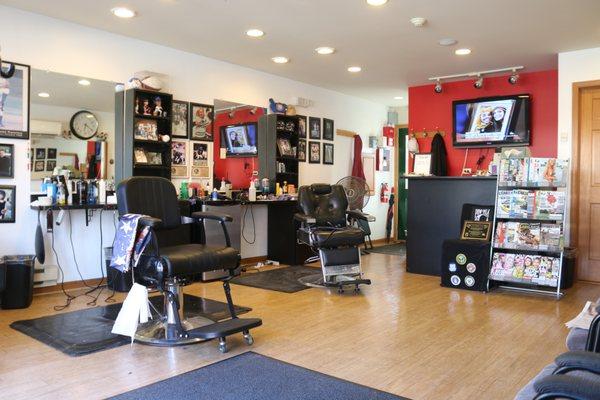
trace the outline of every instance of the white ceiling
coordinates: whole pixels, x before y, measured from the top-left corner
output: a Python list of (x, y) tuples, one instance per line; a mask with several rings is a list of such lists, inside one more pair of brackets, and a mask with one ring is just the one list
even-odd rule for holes
[[(363, 0), (99, 0), (92, 1), (69, 0), (0, 0), (2, 4), (157, 43), (279, 75), (390, 105), (406, 104), (407, 87), (427, 83), (427, 77), (519, 65), (524, 65), (528, 71), (557, 68), (557, 52), (600, 46), (600, 0), (391, 0), (383, 7), (371, 7)], [(138, 12), (138, 16), (130, 20), (119, 20), (108, 11), (117, 5), (130, 7)], [(266, 35), (260, 39), (249, 39), (244, 34), (245, 30), (254, 26), (265, 31)], [(313, 49), (325, 45), (334, 46), (339, 51), (331, 56), (318, 56)], [(459, 40), (459, 45), (452, 48), (442, 47), (436, 42), (447, 36)], [(414, 16), (426, 17), (429, 23), (423, 28), (414, 28), (409, 21)], [(276, 65), (269, 59), (277, 55), (284, 55), (292, 59), (288, 65)], [(473, 52), (470, 56), (460, 57), (453, 54), (456, 47), (470, 47)], [(363, 72), (352, 75), (345, 70), (352, 64), (363, 66)], [(405, 96), (403, 101), (394, 100), (393, 96)]]
[[(85, 110), (101, 111), (114, 113), (115, 95), (115, 83), (53, 72), (32, 69), (31, 74), (31, 103), (74, 108)], [(86, 79), (92, 83), (88, 86), (83, 86), (77, 83), (82, 79)], [(45, 98), (37, 96), (41, 92), (47, 92), (51, 97)], [(32, 115), (35, 110), (32, 106)]]

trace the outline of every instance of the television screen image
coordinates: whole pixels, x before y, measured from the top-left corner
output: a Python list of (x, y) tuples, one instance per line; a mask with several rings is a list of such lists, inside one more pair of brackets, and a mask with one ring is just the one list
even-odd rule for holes
[(257, 157), (257, 123), (248, 123), (246, 124), (230, 125), (221, 128), (221, 141), (225, 144), (227, 157)]
[(509, 96), (456, 101), (453, 102), (453, 123), (454, 147), (484, 147), (528, 145), (530, 141), (530, 95), (518, 95), (516, 96)]

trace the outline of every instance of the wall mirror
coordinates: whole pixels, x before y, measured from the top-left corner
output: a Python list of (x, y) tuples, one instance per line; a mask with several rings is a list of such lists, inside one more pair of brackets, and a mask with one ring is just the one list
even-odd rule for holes
[(214, 104), (215, 115), (214, 124), (214, 179), (219, 182), (223, 178), (230, 182), (233, 189), (246, 189), (249, 185), (253, 171), (258, 171), (258, 119), (267, 113), (267, 108), (223, 100), (215, 99)]
[(98, 178), (110, 179), (114, 177), (114, 166), (111, 161), (114, 157), (115, 95), (115, 82), (104, 81), (36, 69), (32, 69), (31, 74), (30, 136), (31, 186), (32, 191), (38, 191), (42, 179), (68, 170), (72, 178)]

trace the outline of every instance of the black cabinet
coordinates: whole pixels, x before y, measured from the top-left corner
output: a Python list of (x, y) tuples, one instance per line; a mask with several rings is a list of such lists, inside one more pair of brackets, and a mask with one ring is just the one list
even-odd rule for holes
[(299, 134), (299, 118), (296, 116), (290, 116), (275, 114), (261, 116), (258, 123), (259, 135), (258, 145), (259, 163), (259, 176), (269, 178), (272, 193), (277, 182), (281, 187), (285, 183), (294, 185), (298, 190), (299, 176), (299, 163), (297, 157), (297, 150)]
[(297, 211), (297, 201), (287, 201), (283, 202), (273, 202), (268, 205), (268, 259), (291, 265), (302, 265), (306, 259), (313, 255), (309, 247), (303, 244), (299, 244), (296, 239), (296, 233), (299, 225), (294, 219), (294, 215)]

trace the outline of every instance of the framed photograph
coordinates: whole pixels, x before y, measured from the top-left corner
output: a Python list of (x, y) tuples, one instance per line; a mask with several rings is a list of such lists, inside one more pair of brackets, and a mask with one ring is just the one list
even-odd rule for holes
[(45, 162), (43, 161), (35, 161), (34, 166), (34, 172), (43, 172), (45, 169)]
[(134, 137), (135, 139), (142, 140), (158, 141), (158, 126), (156, 120), (142, 119), (135, 122)]
[(422, 175), (427, 176), (431, 175), (431, 153), (419, 153), (414, 155), (413, 166), (413, 173), (416, 175)]
[(277, 140), (277, 144), (280, 156), (294, 157), (295, 155), (289, 140), (286, 138), (278, 138)]
[(320, 151), (321, 149), (320, 142), (310, 141), (309, 144), (309, 163), (319, 163), (321, 162), (320, 157)]
[(489, 241), (491, 234), (491, 221), (465, 221), (463, 225), (461, 236), (461, 240), (480, 240)]
[(313, 117), (309, 117), (309, 131), (310, 139), (321, 139), (321, 118)]
[(162, 165), (163, 163), (162, 158), (162, 154), (159, 152), (147, 152), (146, 155), (148, 164), (153, 165)]
[(134, 149), (135, 163), (138, 164), (144, 164), (148, 163), (148, 161), (146, 153), (143, 148), (136, 148)]
[(333, 165), (334, 163), (334, 144), (332, 143), (323, 143), (323, 164), (329, 165)]
[(0, 143), (0, 178), (14, 178), (14, 145), (10, 144)]
[[(192, 143), (192, 165), (195, 167), (208, 166), (208, 144), (204, 143)], [(193, 172), (192, 175), (193, 177)]]
[(16, 186), (12, 185), (0, 185), (0, 223), (14, 223), (16, 220)]
[(187, 157), (187, 146), (188, 142), (184, 141), (177, 141), (173, 140), (171, 143), (171, 157), (173, 166), (188, 166)]
[(12, 65), (14, 68), (14, 74), (9, 78), (0, 77), (0, 137), (18, 139), (29, 139), (30, 83), (30, 67), (27, 65), (6, 62), (2, 62), (2, 67), (5, 71)]
[(177, 138), (182, 138), (186, 139), (188, 136), (189, 110), (189, 103), (187, 102), (174, 100), (172, 106), (172, 137)]
[(57, 149), (55, 148), (48, 148), (47, 151), (47, 158), (50, 159), (56, 159), (57, 157)]
[(53, 172), (57, 164), (56, 160), (50, 160), (46, 161), (46, 172)]
[(190, 103), (190, 134), (189, 138), (192, 140), (205, 141), (213, 141), (214, 106), (210, 105), (194, 103)]
[(46, 149), (44, 148), (36, 148), (35, 151), (35, 159), (38, 160), (45, 160), (46, 158)]
[(306, 140), (302, 139), (299, 139), (298, 142), (297, 157), (299, 161), (305, 162), (307, 161), (306, 148)]
[(323, 139), (333, 141), (334, 139), (334, 121), (330, 119), (324, 118), (323, 119)]
[(306, 132), (307, 134), (307, 116), (299, 115), (297, 115), (299, 123), (298, 130), (299, 138), (305, 138), (307, 137)]

